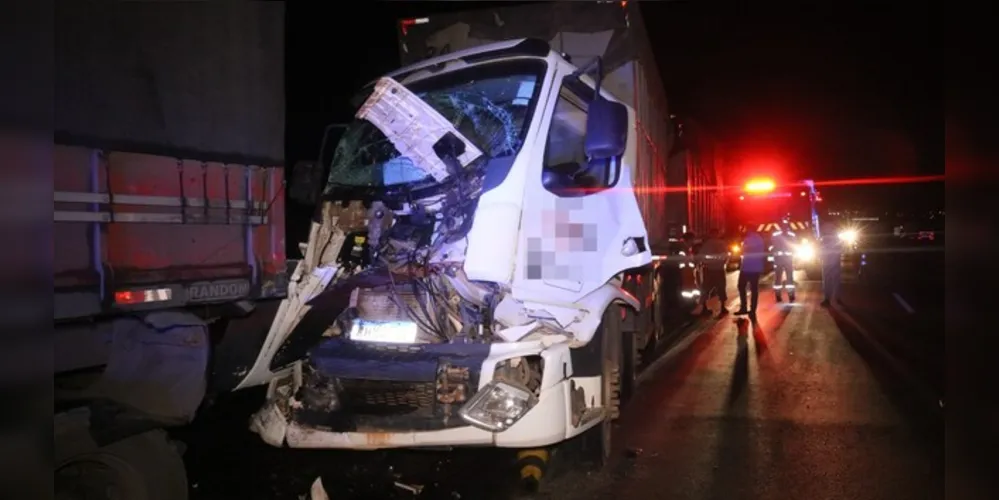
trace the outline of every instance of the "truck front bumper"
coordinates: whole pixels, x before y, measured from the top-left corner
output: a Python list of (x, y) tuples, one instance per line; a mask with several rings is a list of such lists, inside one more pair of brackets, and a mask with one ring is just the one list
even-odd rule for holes
[[(396, 448), (443, 447), (492, 447), (515, 448), (547, 446), (577, 434), (599, 422), (601, 418), (573, 418), (572, 391), (584, 390), (589, 404), (591, 394), (599, 394), (599, 377), (573, 378), (568, 343), (564, 342), (546, 347), (540, 342), (482, 344), (483, 350), (446, 349), (442, 352), (410, 352), (406, 355), (394, 354), (391, 365), (380, 364), (385, 354), (367, 349), (358, 350), (351, 343), (338, 340), (329, 348), (314, 353), (310, 368), (298, 363), (290, 374), (273, 379), (268, 388), (267, 401), (251, 420), (250, 427), (267, 443), (277, 447), (368, 450)], [(459, 413), (460, 407), (493, 381), (496, 365), (506, 360), (540, 356), (543, 370), (535, 404), (513, 423), (501, 431), (493, 431), (467, 423)], [(334, 409), (316, 409), (322, 405), (308, 402), (301, 389), (321, 373), (335, 376), (337, 382), (330, 387), (340, 399)], [(455, 391), (442, 386), (443, 366), (458, 366), (468, 373), (467, 386)], [(368, 393), (351, 395), (349, 386), (358, 386)], [(422, 369), (434, 366), (433, 380)], [(454, 398), (455, 393), (464, 393), (464, 397)], [(315, 358), (326, 355), (325, 361)]]

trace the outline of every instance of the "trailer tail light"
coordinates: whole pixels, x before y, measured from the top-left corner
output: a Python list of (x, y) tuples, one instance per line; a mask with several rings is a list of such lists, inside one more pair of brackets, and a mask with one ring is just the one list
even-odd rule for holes
[(156, 288), (154, 289), (140, 289), (116, 291), (114, 295), (114, 300), (117, 305), (134, 305), (168, 301), (172, 299), (172, 290), (168, 288)]

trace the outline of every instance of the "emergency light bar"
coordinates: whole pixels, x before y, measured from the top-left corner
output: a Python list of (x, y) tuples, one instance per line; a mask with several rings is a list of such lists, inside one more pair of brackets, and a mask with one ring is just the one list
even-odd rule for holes
[(745, 191), (752, 193), (767, 193), (773, 191), (776, 186), (772, 180), (766, 179), (756, 179), (748, 182), (745, 186)]

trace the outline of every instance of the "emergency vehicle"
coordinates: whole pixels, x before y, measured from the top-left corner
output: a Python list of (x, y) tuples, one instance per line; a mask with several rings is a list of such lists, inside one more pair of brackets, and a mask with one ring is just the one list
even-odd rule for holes
[[(809, 279), (821, 279), (821, 268), (818, 256), (819, 218), (817, 207), (822, 199), (812, 180), (806, 180), (778, 185), (772, 178), (756, 178), (751, 180), (738, 190), (731, 205), (734, 223), (738, 234), (749, 229), (757, 230), (763, 238), (767, 248), (771, 247), (771, 238), (775, 232), (780, 231), (782, 222), (787, 222), (789, 229), (797, 236), (798, 243), (795, 255), (795, 269), (803, 269)], [(773, 256), (768, 256), (768, 270), (773, 266)], [(739, 253), (740, 249), (733, 245), (733, 258)]]

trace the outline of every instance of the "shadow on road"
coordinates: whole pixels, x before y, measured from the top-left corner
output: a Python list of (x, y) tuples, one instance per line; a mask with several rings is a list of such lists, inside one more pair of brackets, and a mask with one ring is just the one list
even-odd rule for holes
[(731, 382), (729, 390), (728, 404), (731, 408), (739, 398), (748, 382), (748, 335), (750, 327), (750, 321), (740, 319), (737, 322), (737, 351), (731, 378)]

